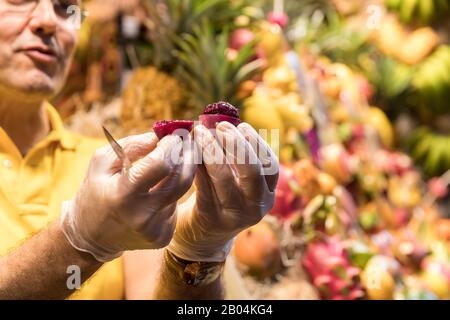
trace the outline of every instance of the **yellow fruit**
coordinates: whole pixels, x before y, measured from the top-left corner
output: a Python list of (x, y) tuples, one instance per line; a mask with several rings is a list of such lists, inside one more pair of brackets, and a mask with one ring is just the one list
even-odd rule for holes
[(399, 48), (399, 44), (403, 43), (405, 32), (403, 27), (397, 20), (385, 19), (380, 25), (380, 30), (376, 29), (374, 37), (376, 44), (379, 49), (383, 54), (391, 56), (395, 54)]
[(373, 127), (377, 131), (381, 141), (384, 146), (388, 148), (392, 147), (394, 143), (394, 131), (391, 123), (384, 112), (381, 109), (374, 107), (369, 108), (367, 116), (365, 120), (369, 126)]
[(391, 267), (389, 259), (382, 256), (375, 256), (370, 259), (361, 275), (361, 282), (363, 286), (366, 290), (367, 295), (370, 300), (392, 300), (395, 288), (395, 282), (391, 272), (392, 267)]
[[(264, 136), (260, 130), (266, 130), (266, 139), (275, 150), (279, 150), (280, 144), (284, 134), (285, 128), (281, 117), (273, 102), (265, 93), (255, 92), (256, 93), (244, 102), (244, 110), (242, 116), (243, 120), (253, 126), (264, 138)], [(276, 131), (272, 140), (272, 130), (278, 130), (278, 138), (276, 138)]]
[(348, 155), (346, 151), (342, 145), (338, 144), (331, 144), (321, 148), (320, 153), (321, 155), (320, 166), (322, 170), (336, 179), (339, 183), (344, 184), (349, 182), (352, 178), (352, 174), (351, 169), (349, 166)]
[(412, 65), (419, 63), (425, 59), (433, 50), (437, 46), (439, 39), (437, 34), (430, 27), (424, 27), (416, 30), (406, 38), (406, 39), (401, 45), (400, 49), (396, 53), (396, 58), (405, 63)]
[(268, 87), (278, 89), (286, 93), (290, 92), (292, 89), (292, 83), (296, 83), (296, 75), (292, 68), (285, 64), (278, 66), (269, 68), (264, 72), (263, 79), (264, 84)]
[(317, 178), (320, 186), (320, 190), (325, 194), (331, 194), (337, 185), (337, 183), (335, 179), (330, 175), (326, 173), (322, 172), (320, 172)]
[(242, 100), (251, 96), (256, 88), (256, 82), (252, 80), (247, 80), (242, 83), (237, 94), (237, 97)]
[(260, 32), (257, 32), (257, 37), (259, 41), (258, 46), (263, 50), (265, 59), (267, 60), (268, 64), (272, 66), (280, 64), (284, 59), (284, 51), (283, 49), (286, 45), (283, 34), (281, 29), (278, 25), (274, 25), (269, 23), (260, 23)]
[(450, 290), (448, 280), (445, 276), (445, 275), (435, 272), (431, 271), (427, 271), (422, 274), (421, 278), (425, 283), (428, 289), (432, 291), (435, 294), (441, 299), (449, 299)]
[(278, 99), (276, 105), (278, 111), (284, 123), (285, 127), (291, 127), (301, 132), (305, 132), (313, 128), (313, 121), (309, 114), (309, 110), (304, 105), (300, 105), (295, 103), (291, 103), (282, 99)]
[(419, 187), (415, 177), (411, 175), (406, 175), (402, 177), (390, 177), (388, 184), (388, 196), (390, 201), (396, 206), (402, 208), (412, 208), (416, 206), (420, 203), (421, 199), (421, 195)]
[(347, 107), (339, 103), (337, 103), (337, 104), (331, 107), (330, 110), (330, 115), (332, 119), (334, 122), (339, 123), (348, 122), (352, 120), (351, 116)]
[(374, 273), (373, 277), (378, 278), (378, 280), (372, 280), (374, 284), (371, 284), (370, 275), (370, 273), (366, 274), (366, 272), (362, 272), (361, 277), (362, 282), (367, 294), (368, 299), (373, 300), (392, 300), (394, 292), (395, 287), (395, 283), (392, 276), (386, 271), (379, 270)]

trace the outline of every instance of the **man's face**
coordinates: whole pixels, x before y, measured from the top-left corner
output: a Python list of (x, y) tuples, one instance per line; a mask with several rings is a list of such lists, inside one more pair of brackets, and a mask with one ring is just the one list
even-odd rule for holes
[(64, 83), (74, 51), (78, 32), (69, 13), (74, 11), (68, 7), (79, 4), (77, 0), (0, 0), (0, 96), (8, 92), (24, 93), (28, 96), (33, 95), (44, 99), (54, 94)]

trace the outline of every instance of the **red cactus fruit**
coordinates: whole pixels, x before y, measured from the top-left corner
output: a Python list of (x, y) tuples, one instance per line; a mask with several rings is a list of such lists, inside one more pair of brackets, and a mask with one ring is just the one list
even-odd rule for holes
[(191, 132), (193, 128), (194, 123), (193, 121), (181, 120), (176, 120), (172, 121), (162, 120), (163, 121), (158, 121), (153, 125), (153, 129), (155, 133), (160, 140), (164, 138), (166, 136), (174, 133), (175, 131), (180, 130), (186, 130), (187, 132)]
[(209, 129), (214, 129), (218, 123), (225, 121), (229, 122), (235, 126), (239, 125), (241, 121), (240, 120), (239, 112), (237, 108), (226, 102), (216, 102), (218, 103), (211, 104), (206, 107), (202, 115), (200, 115), (199, 119), (202, 124)]

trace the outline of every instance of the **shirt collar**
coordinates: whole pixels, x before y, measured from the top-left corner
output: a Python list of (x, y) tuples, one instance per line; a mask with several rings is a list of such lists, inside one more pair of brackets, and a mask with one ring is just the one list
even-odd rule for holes
[[(51, 130), (49, 134), (44, 140), (40, 142), (29, 151), (30, 154), (32, 150), (48, 147), (52, 143), (57, 143), (62, 149), (67, 150), (75, 150), (78, 143), (79, 142), (77, 136), (64, 129), (64, 126), (61, 118), (55, 108), (49, 103), (45, 101), (45, 108), (48, 114)], [(9, 154), (17, 159), (22, 159), (22, 156), (14, 143), (10, 138), (6, 132), (0, 126), (0, 150), (5, 153)]]
[(46, 140), (49, 141), (55, 141), (60, 142), (62, 148), (69, 150), (73, 150), (76, 148), (77, 142), (75, 135), (69, 133), (64, 127), (62, 119), (57, 111), (50, 103), (46, 102), (45, 107), (48, 113), (49, 120), (51, 128), (51, 131), (49, 135)]

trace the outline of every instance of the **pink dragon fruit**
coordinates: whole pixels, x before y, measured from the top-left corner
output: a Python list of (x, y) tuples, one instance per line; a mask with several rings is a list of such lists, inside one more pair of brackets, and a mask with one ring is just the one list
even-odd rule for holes
[(446, 197), (448, 193), (448, 188), (446, 182), (441, 178), (433, 178), (428, 182), (428, 186), (429, 190), (432, 194), (434, 196), (439, 199), (442, 198)]
[(299, 189), (298, 183), (291, 168), (281, 165), (279, 172), (279, 178), (277, 188), (275, 194), (275, 202), (270, 214), (277, 217), (282, 220), (287, 220), (295, 214), (300, 209), (301, 205), (301, 199), (298, 195)]
[(209, 129), (215, 129), (217, 124), (224, 121), (228, 122), (234, 125), (234, 126), (238, 126), (241, 122), (238, 109), (229, 103), (221, 101), (209, 105), (205, 107), (203, 114), (199, 116), (199, 119), (202, 124)]
[(289, 21), (289, 18), (287, 14), (282, 12), (269, 12), (267, 18), (267, 19), (270, 23), (275, 24), (281, 27), (282, 28), (286, 27)]
[(341, 241), (336, 236), (325, 240), (317, 240), (308, 244), (307, 250), (302, 260), (302, 263), (311, 280), (313, 285), (317, 288), (322, 299), (333, 300), (354, 300), (364, 297), (364, 292), (359, 282), (359, 275), (360, 271), (358, 268), (351, 266), (349, 258), (345, 249)]
[(255, 36), (253, 32), (248, 29), (244, 28), (240, 28), (233, 31), (230, 37), (230, 45), (229, 43), (230, 48), (235, 49), (233, 50), (239, 51), (242, 47), (251, 42), (255, 39)]

